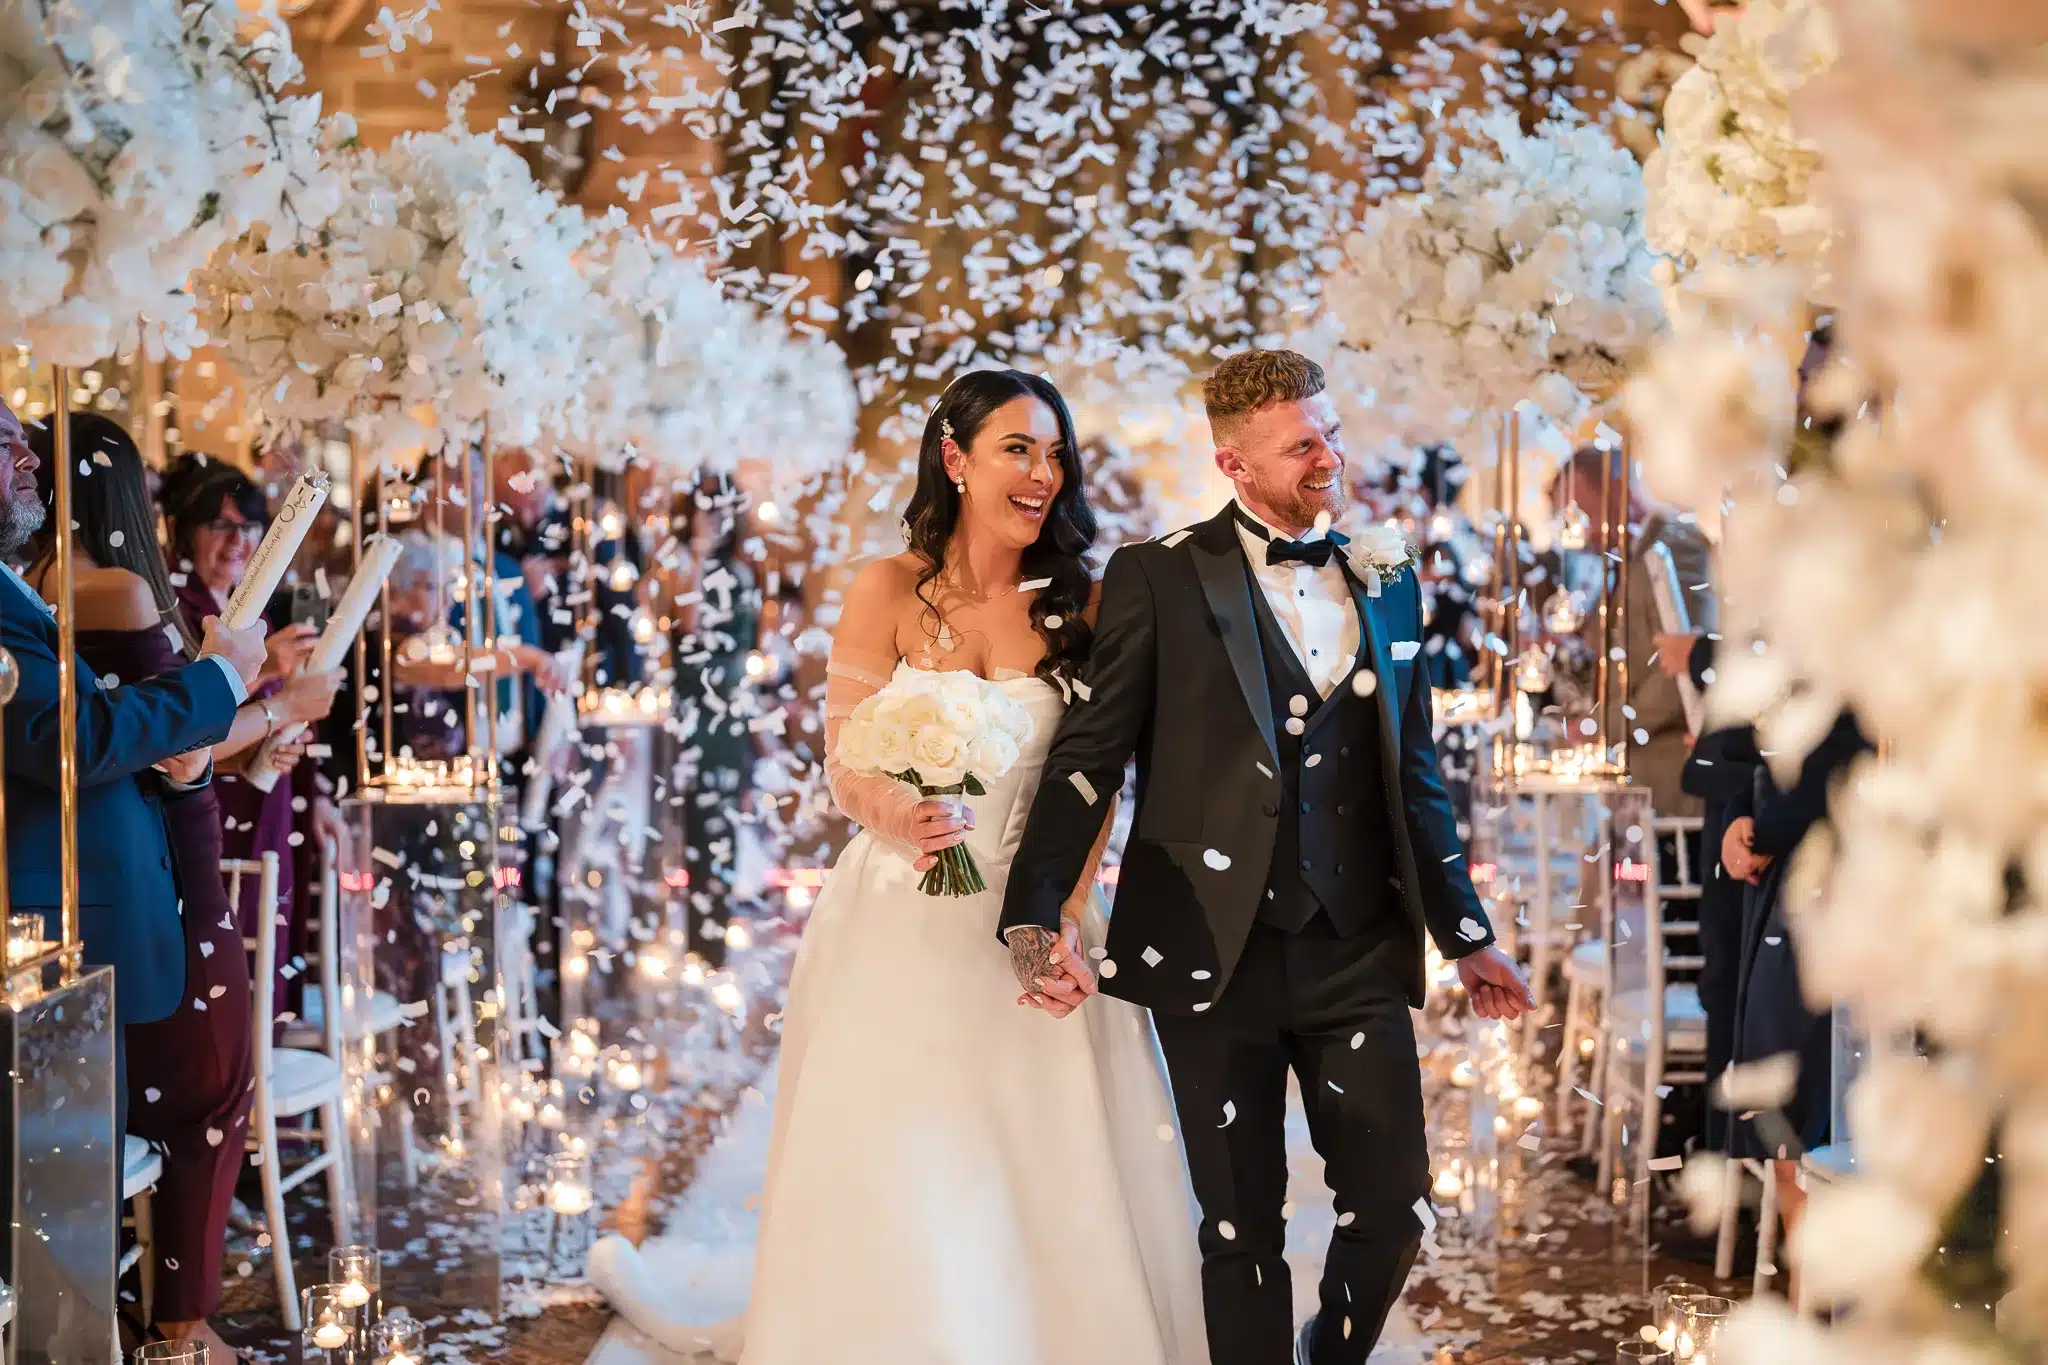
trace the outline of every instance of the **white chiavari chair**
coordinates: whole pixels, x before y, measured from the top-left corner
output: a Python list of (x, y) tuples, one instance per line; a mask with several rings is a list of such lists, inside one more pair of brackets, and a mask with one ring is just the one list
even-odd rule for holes
[[(344, 1069), (337, 1053), (274, 1045), (279, 862), (276, 852), (265, 852), (260, 860), (222, 860), (231, 905), (238, 905), (245, 878), (257, 877), (259, 904), (266, 908), (261, 933), (244, 944), (253, 957), (253, 1026), (256, 1072), (249, 1142), (257, 1157), (282, 1319), (288, 1332), (300, 1328), (298, 1296), (283, 1197), (316, 1175), (325, 1173), (336, 1246), (348, 1243), (351, 1204), (343, 1111)], [(283, 1140), (317, 1143), (320, 1151), (286, 1173), (280, 1148)], [(279, 1130), (279, 1121), (316, 1115), (314, 1127)]]

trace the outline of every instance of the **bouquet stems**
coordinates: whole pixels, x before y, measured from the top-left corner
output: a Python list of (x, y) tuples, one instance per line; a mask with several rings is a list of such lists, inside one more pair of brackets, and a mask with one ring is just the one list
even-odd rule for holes
[(986, 890), (986, 883), (970, 851), (964, 844), (950, 847), (937, 854), (937, 863), (926, 871), (920, 883), (920, 890), (929, 895), (944, 896), (966, 896)]

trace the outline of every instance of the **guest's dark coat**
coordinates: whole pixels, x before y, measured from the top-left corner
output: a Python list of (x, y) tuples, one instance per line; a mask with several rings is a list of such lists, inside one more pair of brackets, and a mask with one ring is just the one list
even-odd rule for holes
[[(1800, 1147), (1812, 1148), (1830, 1141), (1832, 1026), (1830, 1014), (1813, 1010), (1800, 988), (1798, 952), (1786, 915), (1785, 894), (1790, 860), (1813, 827), (1826, 818), (1831, 791), (1857, 758), (1873, 747), (1846, 712), (1805, 760), (1796, 781), (1788, 788), (1778, 788), (1766, 767), (1758, 768), (1751, 791), (1730, 805), (1730, 820), (1748, 816), (1753, 820), (1752, 850), (1773, 860), (1759, 882), (1746, 888), (1742, 938), (1741, 974), (1733, 1062), (1741, 1064), (1791, 1052), (1800, 1060), (1795, 1094), (1781, 1111)], [(1736, 1153), (1744, 1157), (1798, 1155), (1784, 1136), (1738, 1123)]]
[[(180, 1004), (185, 981), (185, 945), (172, 849), (166, 835), (163, 804), (178, 799), (151, 766), (174, 755), (220, 742), (232, 725), (238, 702), (222, 667), (204, 660), (165, 674), (108, 688), (82, 661), (78, 662), (77, 751), (80, 926), (87, 964), (115, 967), (117, 1018), (124, 1024), (163, 1020)], [(0, 642), (13, 657), (20, 676), (16, 694), (4, 707), (7, 856), (13, 913), (43, 912), (47, 938), (57, 938), (60, 912), (59, 695), (56, 624), (40, 601), (12, 578), (0, 574)], [(219, 876), (216, 869), (188, 869), (189, 874)]]

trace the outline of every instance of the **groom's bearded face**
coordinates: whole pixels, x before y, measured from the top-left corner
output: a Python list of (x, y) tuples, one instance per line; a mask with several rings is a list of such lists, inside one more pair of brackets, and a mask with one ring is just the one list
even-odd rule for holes
[(1285, 530), (1296, 531), (1312, 527), (1321, 514), (1327, 513), (1333, 523), (1341, 518), (1346, 500), (1344, 473), (1345, 449), (1339, 420), (1329, 396), (1320, 393), (1306, 399), (1272, 404), (1247, 417), (1234, 443), (1241, 457), (1240, 491), (1248, 505)]

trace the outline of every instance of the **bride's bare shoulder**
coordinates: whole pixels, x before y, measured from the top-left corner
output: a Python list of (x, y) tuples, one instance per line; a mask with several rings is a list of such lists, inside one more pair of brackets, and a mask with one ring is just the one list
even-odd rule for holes
[(913, 553), (906, 552), (870, 561), (857, 571), (847, 593), (847, 605), (850, 609), (857, 604), (865, 609), (886, 608), (915, 597), (919, 578), (923, 570), (923, 560)]

